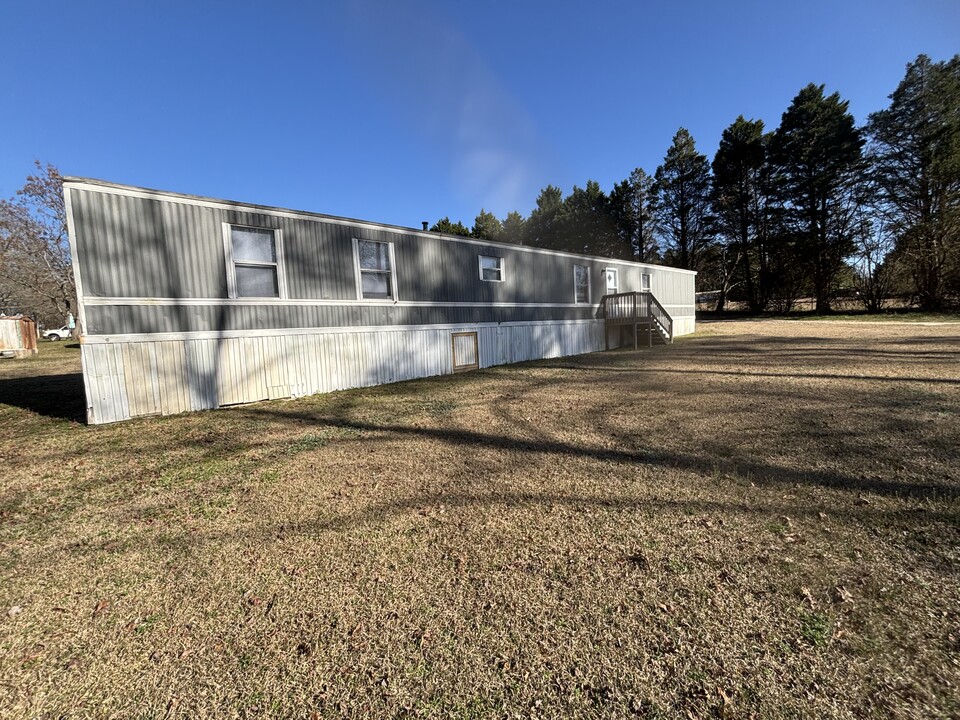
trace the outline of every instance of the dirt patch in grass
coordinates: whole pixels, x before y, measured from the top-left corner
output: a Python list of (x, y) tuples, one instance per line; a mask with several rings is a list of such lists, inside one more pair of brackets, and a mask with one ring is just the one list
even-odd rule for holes
[[(228, 410), (89, 428), (0, 396), (0, 413), (9, 443), (0, 449), (0, 714), (12, 717), (490, 717), (951, 717), (960, 713), (960, 462), (960, 333), (948, 326), (849, 325), (766, 321), (709, 324), (696, 336), (652, 351), (603, 353)], [(55, 375), (77, 373), (76, 360), (64, 355)], [(14, 371), (0, 363), (0, 393)]]

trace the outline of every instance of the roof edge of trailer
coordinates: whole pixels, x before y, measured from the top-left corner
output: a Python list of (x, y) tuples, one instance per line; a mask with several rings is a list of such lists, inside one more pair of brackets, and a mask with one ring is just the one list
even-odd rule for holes
[(653, 263), (646, 263), (594, 255), (589, 255), (473, 238), (365, 220), (301, 210), (210, 197), (111, 182), (100, 179), (76, 176), (63, 176), (64, 187), (112, 192), (126, 196), (176, 200), (217, 209), (248, 210), (281, 216), (305, 219), (320, 219), (342, 224), (356, 225), (427, 238), (440, 238), (446, 241), (517, 250), (527, 252), (601, 261), (633, 266), (655, 268), (686, 274), (697, 275), (695, 271)]

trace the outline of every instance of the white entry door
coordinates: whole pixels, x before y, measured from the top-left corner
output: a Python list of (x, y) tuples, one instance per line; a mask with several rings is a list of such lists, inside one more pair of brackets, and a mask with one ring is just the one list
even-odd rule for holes
[(618, 292), (619, 283), (618, 276), (618, 269), (605, 268), (606, 286), (606, 294), (614, 294)]

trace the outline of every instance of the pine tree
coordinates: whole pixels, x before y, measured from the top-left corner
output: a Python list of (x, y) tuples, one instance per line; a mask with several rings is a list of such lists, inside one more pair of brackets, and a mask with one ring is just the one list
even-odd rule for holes
[(811, 84), (800, 91), (784, 114), (770, 144), (770, 160), (774, 175), (775, 191), (783, 206), (786, 225), (813, 285), (817, 313), (828, 312), (839, 276), (846, 266), (844, 260), (854, 252), (858, 197), (863, 170), (862, 149), (864, 142), (845, 101), (837, 93), (824, 97), (824, 86)]
[(620, 242), (620, 251), (617, 256), (642, 262), (655, 262), (659, 256), (653, 229), (653, 179), (641, 168), (636, 168), (628, 178), (615, 185), (610, 194), (610, 210), (614, 227)]
[(473, 238), (484, 239), (498, 242), (503, 234), (503, 227), (501, 222), (494, 214), (481, 209), (480, 213), (476, 216), (471, 234)]
[(542, 189), (537, 199), (537, 206), (532, 212), (525, 224), (524, 233), (524, 243), (535, 246), (556, 249), (560, 249), (561, 239), (559, 234), (561, 217), (563, 209), (562, 191), (557, 187), (550, 185)]
[(713, 241), (713, 224), (710, 212), (710, 170), (706, 156), (697, 152), (694, 139), (685, 128), (679, 128), (664, 159), (664, 163), (657, 168), (654, 187), (656, 196), (655, 215), (659, 232), (665, 242), (668, 252), (665, 257), (678, 267), (696, 270), (700, 270), (707, 251)]
[(525, 226), (526, 222), (522, 215), (516, 211), (511, 211), (504, 220), (502, 226), (503, 226), (502, 241), (512, 243), (523, 244), (524, 240)]
[(459, 221), (453, 223), (448, 217), (444, 217), (433, 225), (429, 231), (452, 235), (456, 235), (469, 237), (472, 232)]
[(870, 139), (869, 156), (882, 210), (897, 239), (895, 255), (910, 271), (920, 305), (925, 309), (936, 310), (943, 306), (948, 292), (960, 293), (960, 54), (946, 62), (934, 63), (924, 54), (907, 66), (905, 77), (891, 96), (890, 108), (870, 114), (866, 130)]
[(571, 252), (592, 254), (604, 256), (617, 256), (617, 242), (609, 207), (609, 200), (596, 181), (588, 180), (584, 188), (574, 187), (570, 195), (564, 200), (559, 224), (561, 241), (559, 249)]
[(750, 310), (756, 313), (765, 309), (770, 299), (772, 288), (770, 261), (771, 248), (767, 234), (769, 213), (765, 183), (768, 136), (764, 134), (764, 123), (760, 120), (746, 120), (741, 114), (723, 133), (712, 166), (713, 174), (712, 203), (717, 221), (717, 228), (724, 248), (721, 293), (716, 309), (722, 310), (728, 293), (737, 275), (741, 276)]

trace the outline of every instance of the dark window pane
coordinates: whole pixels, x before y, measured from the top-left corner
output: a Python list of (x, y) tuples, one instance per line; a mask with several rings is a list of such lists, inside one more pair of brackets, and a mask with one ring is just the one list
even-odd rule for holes
[(250, 266), (235, 265), (237, 293), (237, 297), (279, 297), (277, 271), (275, 267)]
[(493, 281), (497, 281), (501, 279), (500, 272), (499, 268), (483, 268), (482, 272), (482, 276), (484, 280)]
[(232, 227), (231, 232), (234, 260), (238, 262), (246, 261), (259, 262), (276, 262), (276, 255), (273, 231), (253, 228)]

